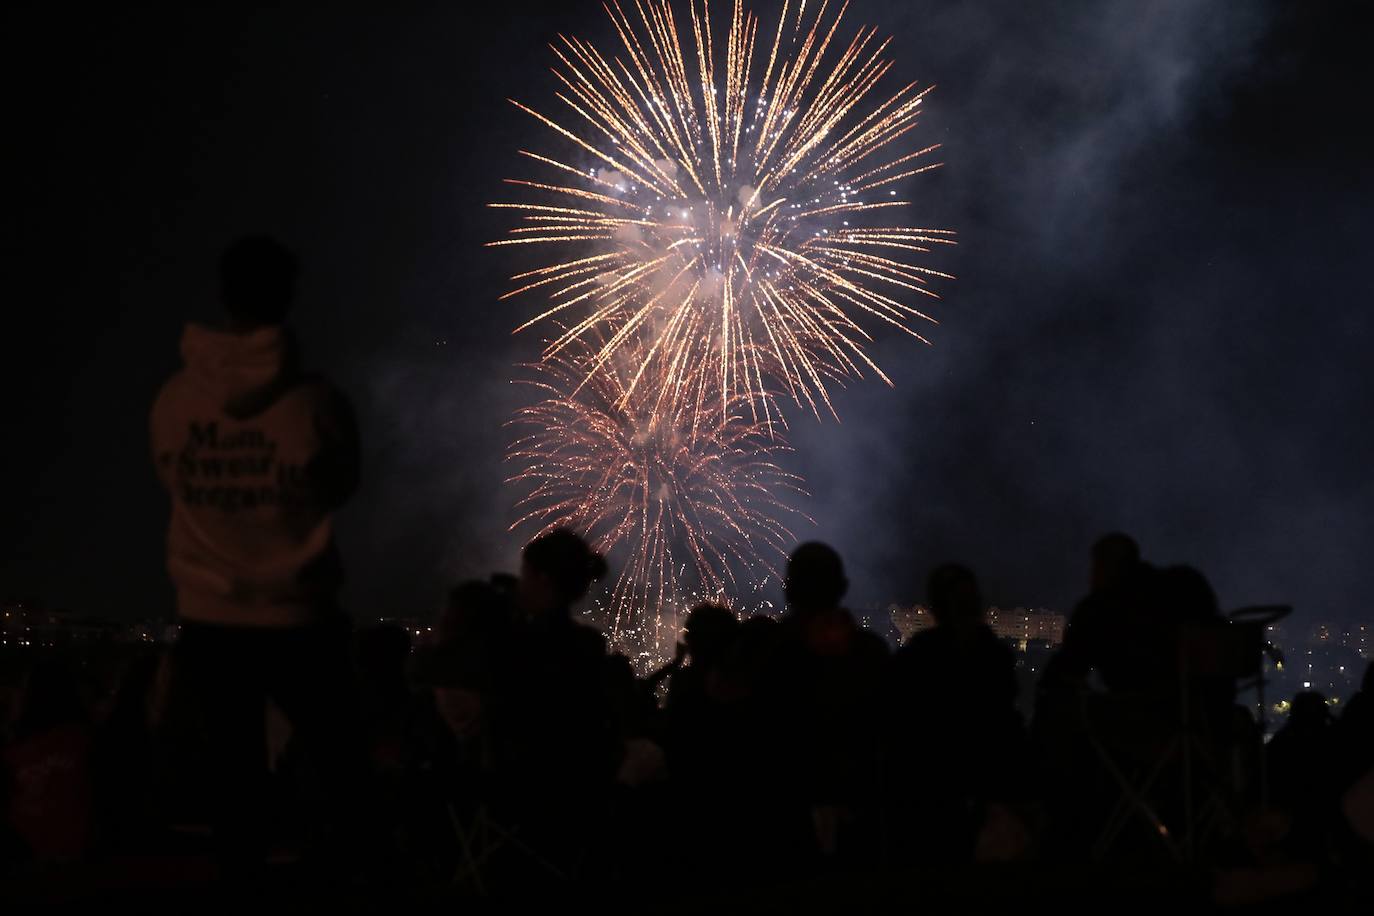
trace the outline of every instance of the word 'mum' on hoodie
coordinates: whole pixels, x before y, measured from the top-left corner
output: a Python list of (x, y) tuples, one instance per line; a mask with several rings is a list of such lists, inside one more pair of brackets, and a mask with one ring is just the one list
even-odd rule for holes
[(158, 474), (171, 496), (172, 512), (168, 535), (168, 569), (176, 589), (179, 615), (189, 620), (218, 624), (254, 626), (296, 626), (311, 623), (333, 608), (342, 573), (332, 533), (331, 513), (345, 502), (357, 484), (358, 444), (353, 414), (345, 397), (322, 377), (302, 374), (297, 367), (292, 339), (283, 326), (265, 326), (241, 334), (190, 324), (180, 344), (185, 366), (166, 383), (153, 406), (151, 421), (152, 448)]

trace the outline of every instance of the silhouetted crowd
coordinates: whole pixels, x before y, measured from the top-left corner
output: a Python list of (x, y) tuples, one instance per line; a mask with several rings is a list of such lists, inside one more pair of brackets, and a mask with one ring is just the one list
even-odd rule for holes
[[(519, 573), (455, 586), (427, 640), (390, 624), (353, 630), (336, 602), (341, 568), (330, 525), (357, 483), (357, 435), (347, 403), (323, 378), (301, 371), (298, 345), (284, 323), (297, 268), (290, 253), (268, 238), (236, 243), (221, 263), (227, 328), (188, 327), (182, 346), (186, 366), (160, 394), (151, 419), (154, 463), (171, 499), (167, 570), (176, 589), (180, 637), (174, 645), (95, 664), (59, 654), (35, 654), (3, 729), (0, 852), (6, 882), (50, 868), (118, 860), (126, 883), (148, 862), (148, 883), (202, 880), (252, 888), (287, 869), (333, 887), (431, 887), (499, 897), (586, 890), (656, 899), (754, 892), (835, 876), (897, 871), (1104, 863), (1214, 873), (1213, 899), (1240, 903), (1330, 886), (1367, 893), (1374, 848), (1374, 700), (1370, 673), (1338, 719), (1320, 694), (1301, 693), (1271, 741), (1252, 714), (1263, 674), (1263, 619), (1222, 614), (1208, 581), (1194, 568), (1151, 566), (1128, 536), (1108, 534), (1092, 547), (1090, 585), (1039, 681), (1030, 723), (1019, 713), (1015, 655), (988, 627), (975, 573), (960, 565), (939, 565), (928, 576), (926, 603), (935, 623), (894, 651), (843, 607), (848, 585), (840, 556), (820, 542), (799, 545), (786, 564), (786, 612), (773, 619), (706, 603), (690, 611), (673, 661), (642, 678), (576, 610), (607, 565), (575, 532), (554, 529), (525, 546)], [(197, 879), (190, 862), (213, 866)]]
[(328, 624), (329, 640), (245, 630), (207, 652), (191, 629), (171, 651), (127, 658), (107, 695), (93, 697), (81, 670), (57, 658), (29, 669), (4, 748), (7, 862), (64, 861), (198, 848), (236, 878), (250, 880), (277, 861), (318, 863), (330, 873), (448, 884), (495, 895), (592, 884), (647, 891), (685, 871), (716, 891), (787, 883), (819, 872), (1029, 860), (1290, 868), (1295, 884), (1370, 863), (1374, 730), (1370, 675), (1337, 720), (1319, 694), (1303, 693), (1268, 744), (1235, 690), (1251, 659), (1188, 667), (1198, 637), (1233, 639), (1244, 627), (1221, 616), (1205, 580), (1192, 569), (1153, 569), (1120, 534), (1102, 539), (1094, 552), (1093, 583), (1043, 676), (1029, 728), (1018, 713), (1014, 655), (985, 625), (976, 578), (963, 566), (940, 566), (929, 577), (927, 602), (936, 623), (893, 652), (841, 606), (847, 585), (839, 556), (819, 542), (801, 545), (788, 562), (784, 616), (739, 618), (728, 608), (704, 603), (690, 612), (676, 658), (643, 679), (573, 609), (606, 566), (576, 535), (560, 529), (527, 546), (520, 575), (458, 585), (425, 642), (391, 624), (350, 631), (341, 619)]

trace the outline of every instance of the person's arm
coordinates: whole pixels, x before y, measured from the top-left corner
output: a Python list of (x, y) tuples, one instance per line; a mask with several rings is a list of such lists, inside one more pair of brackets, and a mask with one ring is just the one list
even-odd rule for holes
[(681, 669), (685, 659), (686, 651), (686, 645), (680, 642), (676, 646), (674, 658), (669, 662), (649, 674), (645, 680), (646, 685), (650, 691), (656, 691), (660, 683)]

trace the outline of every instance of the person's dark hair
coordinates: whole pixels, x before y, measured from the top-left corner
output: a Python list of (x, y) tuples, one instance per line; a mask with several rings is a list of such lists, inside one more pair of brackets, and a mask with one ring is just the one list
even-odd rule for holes
[(1122, 585), (1141, 564), (1141, 557), (1138, 545), (1130, 536), (1120, 532), (1112, 532), (1102, 536), (1094, 543), (1091, 551), (1092, 565), (1092, 583), (1095, 590), (1115, 588)]
[(1294, 696), (1289, 713), (1289, 723), (1297, 728), (1310, 728), (1326, 726), (1331, 719), (1327, 698), (1320, 692), (1308, 690), (1299, 692)]
[(359, 629), (355, 637), (359, 672), (370, 679), (402, 676), (411, 650), (411, 636), (403, 626), (393, 623), (381, 623)]
[(1206, 621), (1220, 617), (1219, 604), (1211, 585), (1200, 571), (1190, 566), (1173, 566), (1160, 573), (1158, 587), (1162, 600), (1175, 618), (1186, 621)]
[(443, 643), (462, 638), (466, 635), (482, 635), (489, 632), (505, 614), (509, 599), (509, 595), (500, 591), (490, 583), (480, 580), (467, 580), (452, 588), (448, 594), (445, 608), (440, 616), (438, 630), (439, 642)]
[(695, 606), (687, 617), (685, 628), (685, 640), (695, 662), (711, 663), (720, 658), (729, 650), (739, 629), (739, 622), (734, 612), (724, 606), (706, 603)]
[(219, 265), (222, 302), (232, 319), (249, 326), (272, 325), (284, 323), (293, 298), (299, 267), (296, 256), (281, 243), (270, 237), (258, 235), (241, 238), (232, 243), (222, 254)]
[(1140, 551), (1137, 543), (1130, 536), (1120, 532), (1111, 532), (1102, 536), (1093, 544), (1092, 553), (1094, 560), (1105, 561), (1123, 565), (1138, 563), (1140, 559)]
[(779, 624), (776, 619), (763, 615), (755, 615), (740, 622), (731, 650), (725, 664), (736, 676), (751, 684), (757, 684), (766, 677), (777, 645)]
[(980, 611), (980, 597), (977, 581), (973, 572), (964, 566), (950, 563), (936, 567), (930, 574), (927, 581), (927, 599), (931, 612), (938, 624), (975, 621)]
[(570, 606), (585, 596), (592, 582), (603, 578), (608, 570), (605, 558), (591, 550), (585, 541), (571, 530), (560, 528), (538, 538), (525, 547), (521, 557), (531, 569), (547, 577), (553, 584), (558, 601), (565, 606)]
[(817, 610), (821, 611), (837, 606), (847, 590), (848, 584), (839, 554), (828, 545), (818, 542), (807, 542), (799, 546), (789, 558), (786, 573), (785, 592), (789, 605), (799, 611)]

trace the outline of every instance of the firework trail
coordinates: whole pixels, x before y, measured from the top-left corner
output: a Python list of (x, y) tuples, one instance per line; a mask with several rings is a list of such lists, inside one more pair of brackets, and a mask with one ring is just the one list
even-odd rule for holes
[(521, 216), (509, 237), (489, 245), (540, 245), (552, 254), (546, 265), (519, 274), (510, 296), (538, 290), (549, 304), (520, 328), (556, 319), (562, 331), (545, 345), (544, 360), (559, 359), (578, 343), (597, 342), (578, 362), (574, 393), (600, 375), (616, 372), (622, 408), (637, 398), (673, 415), (677, 398), (701, 389), (695, 376), (711, 375), (722, 421), (743, 409), (770, 432), (778, 417), (770, 386), (813, 413), (834, 412), (826, 384), (870, 371), (892, 384), (864, 350), (872, 328), (887, 324), (922, 340), (918, 323), (934, 320), (908, 301), (918, 296), (937, 298), (930, 281), (949, 275), (911, 261), (938, 245), (954, 244), (951, 231), (887, 223), (909, 202), (897, 198), (902, 181), (938, 165), (925, 159), (937, 146), (909, 150), (897, 144), (915, 128), (925, 91), (910, 83), (889, 95), (875, 96), (876, 86), (892, 66), (874, 28), (860, 28), (847, 44), (837, 37), (845, 6), (832, 13), (830, 3), (787, 3), (775, 28), (761, 31), (759, 19), (735, 1), (726, 26), (716, 27), (707, 2), (691, 3), (681, 26), (668, 0), (635, 0), (632, 15), (615, 0), (605, 6), (621, 42), (611, 57), (579, 38), (562, 36), (553, 47), (561, 115), (551, 117), (519, 102), (513, 103), (560, 136), (575, 159), (521, 150), (547, 177), (508, 181), (535, 196), (535, 202), (493, 203)]
[(534, 537), (558, 527), (569, 527), (587, 537), (597, 551), (622, 553), (621, 572), (610, 593), (608, 622), (611, 633), (641, 627), (662, 608), (680, 608), (694, 599), (714, 600), (773, 574), (793, 539), (786, 522), (805, 517), (785, 503), (784, 494), (802, 494), (800, 479), (780, 468), (773, 459), (786, 448), (780, 437), (749, 417), (738, 396), (725, 402), (733, 411), (723, 416), (711, 376), (698, 375), (695, 390), (666, 409), (648, 396), (649, 385), (631, 392), (628, 379), (638, 362), (628, 350), (580, 387), (584, 365), (597, 343), (581, 343), (531, 367), (530, 381), (543, 398), (516, 413), (507, 424), (517, 431), (507, 457), (518, 469), (508, 481), (523, 490), (516, 527), (528, 527)]

